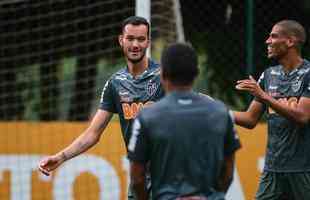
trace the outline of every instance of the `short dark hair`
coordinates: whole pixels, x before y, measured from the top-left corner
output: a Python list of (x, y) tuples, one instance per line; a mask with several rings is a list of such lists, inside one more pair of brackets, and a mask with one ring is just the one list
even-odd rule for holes
[(195, 51), (189, 44), (181, 43), (175, 43), (170, 45), (162, 52), (161, 59), (161, 71), (163, 78), (168, 79), (172, 83), (176, 85), (186, 86), (188, 85), (192, 85), (195, 79), (199, 75), (198, 60), (197, 55)]
[(127, 18), (122, 22), (121, 31), (121, 33), (123, 33), (125, 26), (129, 24), (136, 25), (143, 25), (147, 26), (147, 34), (149, 38), (150, 36), (150, 25), (146, 19), (142, 17), (136, 16), (131, 16)]
[(281, 26), (283, 29), (284, 34), (288, 35), (289, 36), (295, 36), (297, 39), (297, 44), (301, 48), (306, 41), (306, 32), (303, 26), (298, 22), (294, 20), (283, 20), (275, 24), (278, 26)]

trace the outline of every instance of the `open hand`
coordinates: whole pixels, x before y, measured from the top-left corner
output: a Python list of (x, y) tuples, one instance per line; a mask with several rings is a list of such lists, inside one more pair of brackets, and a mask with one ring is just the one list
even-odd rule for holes
[(261, 88), (254, 78), (253, 78), (250, 74), (249, 79), (239, 80), (238, 79), (237, 84), (235, 88), (238, 90), (245, 91), (249, 92), (249, 93), (258, 98), (263, 99), (266, 94)]

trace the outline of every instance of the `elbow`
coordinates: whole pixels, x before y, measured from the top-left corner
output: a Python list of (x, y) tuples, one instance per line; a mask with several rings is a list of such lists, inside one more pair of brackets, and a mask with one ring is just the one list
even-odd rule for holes
[(246, 125), (245, 128), (250, 129), (254, 129), (255, 128), (257, 123), (250, 123)]
[(258, 123), (258, 119), (253, 118), (249, 116), (246, 117), (245, 117), (238, 119), (236, 117), (235, 121), (235, 125), (236, 124), (243, 127), (248, 129), (252, 129), (255, 128), (257, 123)]
[(254, 129), (256, 126), (257, 122), (253, 120), (249, 121), (251, 120), (249, 120), (247, 121), (243, 123), (241, 123), (237, 124), (245, 128), (250, 129)]

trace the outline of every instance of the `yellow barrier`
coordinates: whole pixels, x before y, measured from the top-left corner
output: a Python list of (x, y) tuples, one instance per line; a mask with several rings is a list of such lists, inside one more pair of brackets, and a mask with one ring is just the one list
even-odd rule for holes
[[(105, 199), (109, 200), (118, 199), (125, 199), (127, 193), (126, 188), (128, 176), (128, 162), (125, 161), (125, 150), (118, 122), (112, 122), (105, 131), (99, 143), (85, 154), (77, 157), (67, 162), (62, 166), (48, 179), (40, 174), (36, 169), (36, 164), (43, 156), (55, 153), (69, 144), (87, 127), (87, 123), (65, 123), (57, 122), (53, 123), (3, 122), (0, 126), (0, 200), (67, 200), (71, 199), (78, 200), (90, 200)], [(252, 130), (248, 130), (237, 127), (242, 144), (242, 148), (237, 154), (237, 178), (240, 182), (239, 189), (239, 193), (247, 200), (253, 199), (258, 184), (260, 160), (264, 156), (266, 137), (266, 126), (262, 124)]]

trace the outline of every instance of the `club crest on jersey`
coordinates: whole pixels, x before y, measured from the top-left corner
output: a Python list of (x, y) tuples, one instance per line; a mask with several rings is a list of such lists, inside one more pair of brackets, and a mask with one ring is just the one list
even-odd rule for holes
[(293, 92), (297, 92), (301, 87), (301, 85), (302, 81), (300, 80), (295, 82), (294, 82), (291, 87), (293, 91)]
[(120, 102), (132, 102), (132, 97), (131, 99), (128, 91), (120, 91), (119, 94), (120, 98)]
[(158, 87), (158, 84), (157, 86), (156, 82), (149, 81), (146, 87), (148, 97), (149, 96), (150, 96), (154, 95)]

